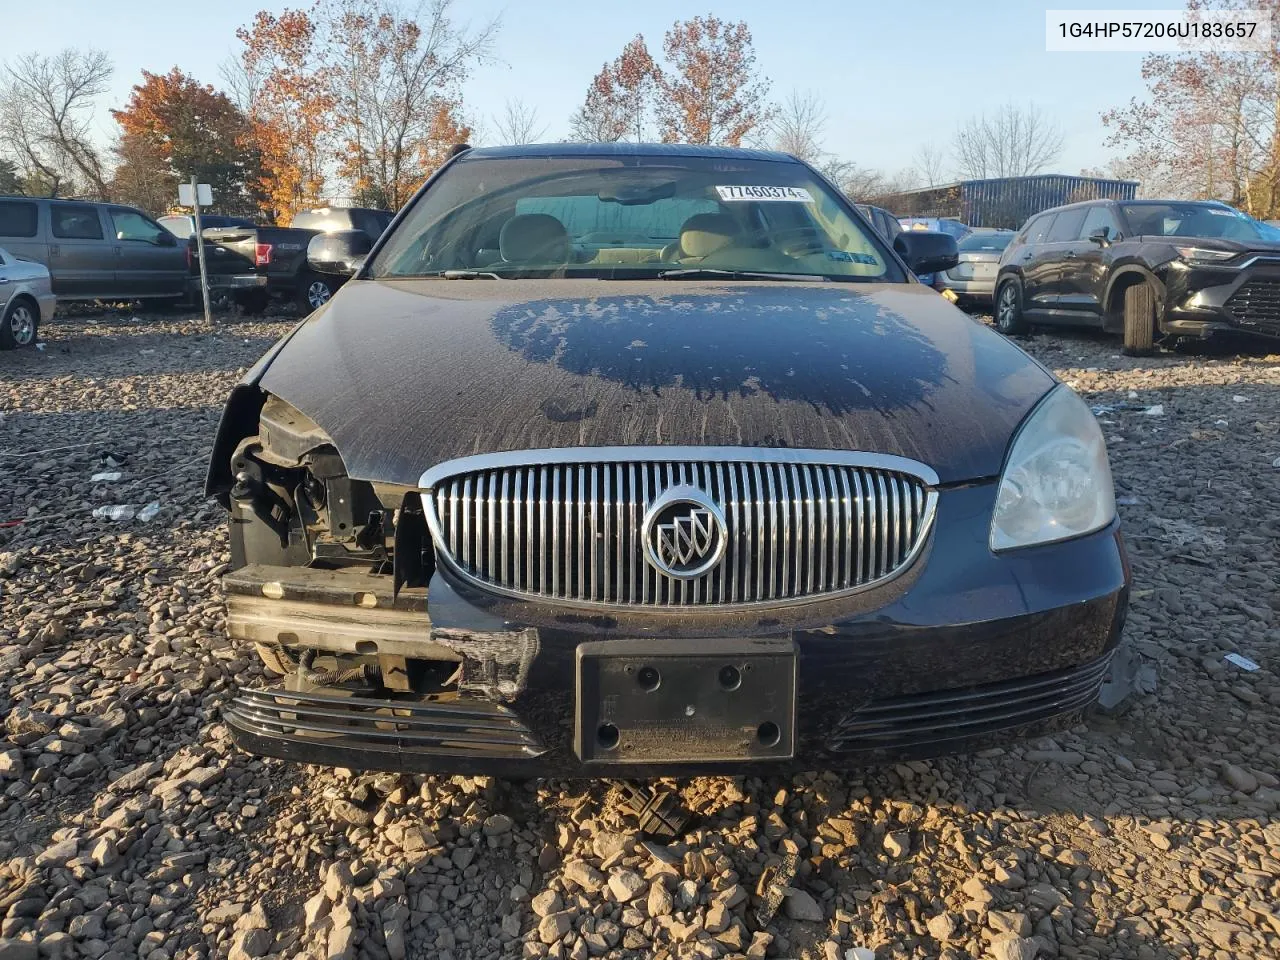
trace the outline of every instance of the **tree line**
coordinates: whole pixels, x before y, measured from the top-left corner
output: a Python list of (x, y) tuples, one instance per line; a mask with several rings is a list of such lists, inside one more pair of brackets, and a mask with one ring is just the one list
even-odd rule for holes
[[(455, 15), (457, 0), (317, 0), (310, 7), (258, 14), (236, 32), (237, 50), (223, 66), (217, 87), (176, 68), (144, 73), (124, 104), (110, 111), (116, 137), (105, 146), (92, 128), (97, 102), (108, 89), (113, 64), (101, 51), (68, 49), (54, 55), (24, 54), (0, 69), (0, 193), (91, 197), (130, 203), (158, 214), (173, 207), (177, 184), (194, 178), (213, 185), (220, 212), (277, 221), (336, 196), (358, 205), (396, 209), (438, 168), (455, 142), (533, 142), (547, 134), (537, 110), (514, 98), (498, 116), (478, 117), (464, 103), (465, 83), (476, 69), (493, 61), (500, 23), (461, 24)], [(1037, 105), (1012, 103), (962, 121), (948, 138), (920, 143), (905, 168), (893, 172), (864, 167), (827, 149), (829, 119), (822, 96), (794, 89), (775, 99), (772, 82), (758, 64), (749, 25), (708, 15), (675, 22), (655, 44), (638, 33), (590, 79), (583, 100), (567, 119), (568, 139), (584, 141), (654, 141), (760, 147), (784, 150), (810, 162), (853, 198), (876, 203), (904, 190), (939, 187), (956, 180), (1030, 175), (1050, 170), (1062, 154), (1063, 132)], [(1149, 194), (1225, 199), (1260, 217), (1280, 214), (1280, 130), (1275, 122), (1280, 93), (1280, 33), (1267, 53), (1228, 53), (1204, 49), (1179, 54), (1152, 54), (1142, 64), (1150, 95), (1102, 115), (1109, 144), (1126, 152), (1088, 174), (1139, 178)], [(1237, 6), (1245, 0), (1186, 0), (1191, 9)], [(1280, 0), (1248, 0), (1248, 5), (1276, 12)]]

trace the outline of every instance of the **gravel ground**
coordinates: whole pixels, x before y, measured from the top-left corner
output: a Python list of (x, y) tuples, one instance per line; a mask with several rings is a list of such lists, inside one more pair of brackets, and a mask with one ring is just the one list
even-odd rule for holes
[[(1110, 339), (1041, 335), (1023, 344), (1094, 404), (1107, 434), (1137, 582), (1127, 632), (1142, 657), (1144, 693), (1054, 739), (849, 775), (818, 773), (792, 779), (698, 779), (678, 784), (701, 826), (670, 847), (644, 843), (607, 784), (367, 776), (251, 758), (231, 746), (219, 710), (237, 683), (259, 681), (259, 667), (224, 639), (219, 577), (229, 561), (218, 509), (202, 502), (199, 482), (222, 402), (234, 382), (292, 320), (229, 324), (210, 334), (187, 318), (79, 315), (50, 325), (44, 350), (0, 355), (0, 523), (0, 563), (0, 958), (413, 957), (433, 958), (721, 956), (832, 958), (1256, 958), (1280, 956), (1280, 642), (1276, 544), (1280, 534), (1280, 356), (1253, 351), (1128, 360)], [(764, 932), (754, 922), (760, 871), (791, 852), (799, 862), (792, 893)], [(127, 521), (94, 517), (94, 508), (118, 504), (143, 513)], [(1233, 652), (1261, 665), (1252, 673), (1223, 658)]]

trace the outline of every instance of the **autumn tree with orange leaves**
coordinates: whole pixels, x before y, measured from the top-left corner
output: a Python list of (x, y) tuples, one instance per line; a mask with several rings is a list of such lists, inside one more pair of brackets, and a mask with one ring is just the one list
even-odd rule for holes
[(648, 50), (642, 35), (638, 35), (627, 43), (620, 55), (611, 63), (606, 63), (593, 79), (585, 102), (570, 122), (575, 140), (590, 142), (614, 142), (625, 139), (641, 142), (645, 140), (660, 72)]
[(238, 60), (247, 79), (250, 140), (260, 156), (261, 174), (257, 185), (267, 211), (277, 219), (284, 219), (301, 208), (321, 203), (326, 184), (326, 150), (333, 106), (327, 75), (318, 47), (316, 25), (308, 12), (288, 9), (277, 16), (263, 10), (257, 14), (249, 27), (238, 29), (236, 36), (244, 44)]
[(114, 198), (160, 214), (175, 202), (178, 183), (194, 179), (212, 185), (219, 211), (230, 214), (251, 213), (256, 205), (247, 190), (247, 181), (256, 177), (255, 152), (247, 148), (248, 121), (234, 103), (223, 93), (175, 68), (163, 75), (143, 71), (143, 81), (134, 86), (124, 108), (110, 111), (121, 130), (116, 149), (118, 161), (112, 180)]
[(454, 0), (436, 0), (406, 5), (393, 0), (321, 0), (306, 10), (287, 10), (278, 16), (262, 11), (238, 34), (243, 46), (233, 84), (246, 102), (253, 138), (262, 154), (263, 184), (277, 219), (285, 220), (300, 208), (321, 202), (333, 186), (361, 205), (398, 209), (444, 160), (453, 144), (468, 137), (471, 131), (463, 117), (461, 87), (472, 66), (486, 59), (498, 26), (496, 20), (477, 29), (456, 25), (450, 17)]
[(645, 140), (649, 134), (648, 117), (654, 114), (661, 141), (740, 146), (747, 137), (762, 130), (774, 113), (768, 102), (769, 81), (757, 71), (751, 33), (745, 22), (731, 23), (710, 15), (675, 23), (665, 35), (663, 45), (665, 65), (654, 62), (641, 35), (629, 42), (620, 56), (594, 77), (583, 105), (570, 121), (577, 140)]
[(663, 47), (668, 66), (659, 79), (662, 96), (657, 99), (662, 141), (740, 146), (744, 138), (768, 122), (773, 113), (768, 104), (769, 81), (757, 73), (750, 30), (744, 22), (730, 23), (710, 15), (676, 23), (665, 35)]

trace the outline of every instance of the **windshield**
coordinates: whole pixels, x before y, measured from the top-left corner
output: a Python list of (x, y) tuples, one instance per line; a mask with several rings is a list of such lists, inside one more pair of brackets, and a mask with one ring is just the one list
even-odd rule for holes
[(1014, 235), (1012, 231), (998, 233), (974, 233), (958, 241), (958, 248), (960, 252), (1000, 252), (1006, 248)]
[(377, 278), (493, 275), (501, 278), (572, 277), (623, 279), (749, 273), (744, 279), (798, 277), (850, 281), (906, 281), (905, 275), (878, 240), (856, 220), (846, 202), (802, 164), (731, 157), (628, 156), (624, 157), (464, 157), (454, 163), (419, 197), (375, 257), (369, 274)]
[(1258, 224), (1246, 215), (1230, 207), (1209, 204), (1171, 203), (1167, 204), (1122, 204), (1121, 208), (1136, 235), (1178, 237), (1215, 238), (1242, 241), (1264, 239)]

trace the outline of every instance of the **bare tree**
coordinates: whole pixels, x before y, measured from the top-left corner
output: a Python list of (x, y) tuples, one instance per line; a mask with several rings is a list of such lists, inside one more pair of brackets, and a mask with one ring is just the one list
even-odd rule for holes
[(500, 117), (494, 117), (493, 121), (499, 142), (506, 144), (523, 144), (535, 142), (543, 136), (546, 129), (545, 125), (539, 125), (536, 108), (527, 107), (520, 99), (508, 99), (505, 104), (504, 114)]
[(945, 164), (943, 150), (932, 143), (925, 143), (917, 150), (914, 159), (923, 186), (930, 188), (938, 186), (945, 182), (944, 170)]
[(3, 84), (0, 88), (0, 127), (6, 130), (7, 148), (28, 181), (39, 183), (54, 196), (70, 181), (79, 180), (99, 197), (107, 198), (109, 191), (102, 155), (92, 139), (90, 123), (95, 99), (106, 91), (113, 68), (106, 54), (100, 51), (68, 48), (51, 57), (27, 53), (4, 68)]
[(1023, 176), (1038, 173), (1058, 158), (1063, 147), (1063, 136), (1060, 128), (1048, 119), (1032, 104), (1023, 109), (1009, 102), (992, 114), (972, 117), (955, 132), (953, 148), (960, 176), (970, 179)]
[(792, 91), (778, 108), (768, 129), (768, 137), (775, 149), (820, 166), (828, 156), (822, 144), (826, 121), (825, 107), (819, 95), (812, 91)]

